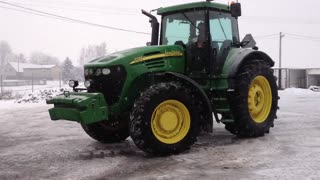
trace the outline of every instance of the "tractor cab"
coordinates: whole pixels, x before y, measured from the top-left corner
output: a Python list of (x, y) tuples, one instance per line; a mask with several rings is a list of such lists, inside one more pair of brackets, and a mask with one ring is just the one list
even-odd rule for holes
[(232, 47), (239, 47), (239, 34), (237, 17), (241, 15), (240, 3), (235, 3), (230, 6), (222, 5), (217, 3), (207, 2), (198, 2), (185, 5), (176, 6), (165, 8), (160, 8), (157, 13), (162, 16), (162, 20), (160, 34), (160, 45), (180, 45), (184, 47), (187, 61), (186, 66), (186, 74), (192, 77), (192, 76), (202, 78), (206, 76), (220, 73), (228, 53)]
[[(156, 17), (145, 11), (143, 13), (151, 18), (152, 30), (151, 45), (179, 45), (184, 47), (186, 61), (185, 74), (194, 79), (203, 79), (197, 82), (200, 82), (207, 77), (221, 74), (223, 67), (230, 50), (234, 47), (237, 48), (241, 47), (246, 48), (255, 47), (255, 41), (249, 33), (240, 43), (237, 17), (241, 16), (241, 4), (232, 2), (230, 5), (226, 5), (212, 2), (208, 0), (204, 2), (198, 2), (157, 9), (157, 14), (162, 16), (160, 35), (159, 34), (159, 24)], [(161, 40), (157, 40), (159, 36)]]
[(230, 13), (225, 11), (207, 8), (191, 9), (162, 15), (162, 23), (160, 45), (181, 45), (185, 48), (186, 58), (187, 60), (186, 71), (188, 75), (199, 74), (208, 75), (214, 73), (218, 73), (221, 68), (222, 63), (225, 60), (229, 50), (239, 42), (239, 35), (236, 17), (232, 17)]

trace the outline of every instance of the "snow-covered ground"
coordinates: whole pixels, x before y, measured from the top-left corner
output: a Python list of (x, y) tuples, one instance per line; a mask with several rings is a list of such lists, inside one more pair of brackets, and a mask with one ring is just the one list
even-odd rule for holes
[(32, 87), (31, 85), (24, 86), (20, 86), (4, 87), (4, 92), (12, 91), (12, 99), (8, 99), (0, 100), (0, 109), (24, 108), (30, 107), (41, 106), (44, 104), (46, 99), (50, 98), (62, 93), (65, 90), (73, 91), (72, 90), (68, 85), (58, 81), (47, 81), (47, 85), (36, 85)]
[(148, 157), (135, 146), (129, 137), (124, 143), (108, 145), (101, 144), (89, 138), (77, 123), (65, 121), (51, 122), (47, 110), (53, 106), (45, 104), (43, 100), (38, 103), (15, 103), (14, 100), (0, 102), (0, 179), (110, 179), (238, 179), (320, 179), (320, 93), (302, 89), (288, 89), (279, 92), (281, 98), (279, 102), (280, 108), (275, 126), (268, 135), (255, 139), (240, 139), (227, 132), (221, 124), (214, 124), (214, 133), (201, 135), (197, 143), (188, 151), (179, 155), (155, 158)]

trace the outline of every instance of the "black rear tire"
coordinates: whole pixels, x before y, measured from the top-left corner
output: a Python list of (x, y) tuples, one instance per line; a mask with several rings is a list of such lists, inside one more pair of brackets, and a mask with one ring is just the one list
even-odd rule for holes
[[(199, 121), (199, 115), (196, 109), (197, 105), (196, 98), (193, 98), (189, 89), (176, 82), (169, 82), (167, 83), (159, 83), (152, 86), (144, 91), (139, 98), (136, 99), (134, 106), (130, 114), (130, 120), (129, 125), (130, 135), (137, 147), (149, 154), (159, 156), (173, 154), (177, 154), (190, 148), (197, 139), (200, 130)], [(175, 111), (175, 107), (178, 109), (175, 118), (167, 117), (164, 113)], [(166, 128), (167, 124), (174, 124), (172, 128)], [(179, 129), (174, 134), (170, 134), (173, 129)], [(166, 109), (166, 102), (168, 105), (169, 109)], [(183, 116), (178, 116), (180, 112)], [(169, 103), (173, 101), (173, 105)], [(164, 109), (160, 109), (163, 105)], [(179, 108), (182, 108), (181, 113)], [(176, 124), (182, 124), (180, 126)], [(161, 135), (165, 135), (162, 138)], [(160, 114), (158, 115), (158, 110)], [(158, 117), (159, 123), (157, 120)]]
[[(270, 127), (274, 127), (274, 121), (278, 107), (278, 94), (276, 82), (273, 72), (269, 65), (262, 61), (255, 60), (241, 67), (239, 71), (235, 80), (235, 96), (231, 100), (231, 106), (233, 115), (235, 122), (226, 124), (226, 129), (230, 132), (240, 137), (257, 137), (262, 136), (266, 133), (269, 133)], [(271, 103), (271, 107), (267, 105), (259, 109), (259, 105), (254, 105), (259, 112), (253, 112), (259, 114), (263, 116), (256, 116), (252, 111), (252, 101), (248, 100), (251, 96), (250, 92), (252, 87), (252, 83), (258, 78), (265, 79), (266, 84), (269, 84), (270, 90), (265, 90), (269, 88), (267, 88), (263, 91), (269, 91), (273, 96), (269, 100), (270, 102), (265, 104), (269, 104)], [(269, 99), (268, 98), (265, 93), (263, 98)], [(266, 107), (265, 114), (263, 108)], [(260, 99), (258, 96), (259, 100), (257, 100), (257, 104)]]
[(124, 141), (129, 135), (128, 129), (127, 122), (122, 122), (121, 125), (119, 121), (110, 122), (106, 121), (102, 121), (104, 122), (100, 122), (91, 124), (87, 124), (81, 123), (81, 125), (84, 131), (92, 138), (99, 142), (108, 144), (109, 143), (116, 143)]

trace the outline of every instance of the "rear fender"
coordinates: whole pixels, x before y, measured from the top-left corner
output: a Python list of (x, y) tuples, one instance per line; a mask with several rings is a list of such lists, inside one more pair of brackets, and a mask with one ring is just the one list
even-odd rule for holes
[[(228, 78), (234, 78), (236, 75), (240, 67), (245, 64), (253, 60), (262, 60), (264, 61), (272, 67), (274, 66), (274, 62), (271, 58), (270, 56), (269, 56), (265, 53), (261, 51), (258, 51), (250, 49), (241, 49), (242, 51), (235, 56), (236, 57), (232, 56), (230, 60), (229, 58), (228, 61), (233, 61), (232, 66), (226, 69), (224, 69), (224, 71), (227, 75), (228, 73)], [(232, 58), (233, 57), (235, 58)]]

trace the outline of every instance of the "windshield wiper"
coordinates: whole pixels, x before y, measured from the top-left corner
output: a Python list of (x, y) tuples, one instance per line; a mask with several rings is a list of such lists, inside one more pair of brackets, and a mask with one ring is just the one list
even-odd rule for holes
[(219, 12), (218, 15), (219, 17), (218, 18), (219, 24), (223, 32), (225, 38), (227, 41), (227, 37), (224, 29), (221, 22), (220, 17), (221, 17)]
[(189, 21), (192, 26), (199, 30), (200, 29), (196, 27), (192, 21), (188, 18), (184, 12), (180, 13)]

